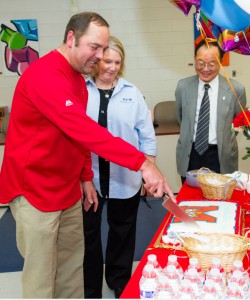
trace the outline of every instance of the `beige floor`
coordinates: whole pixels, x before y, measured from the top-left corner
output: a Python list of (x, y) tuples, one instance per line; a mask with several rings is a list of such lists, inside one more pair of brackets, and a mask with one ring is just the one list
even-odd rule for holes
[[(21, 272), (12, 272), (10, 273), (0, 273), (0, 299), (18, 299), (22, 298), (21, 285)], [(113, 291), (108, 288), (105, 281), (104, 280), (103, 289), (103, 298), (106, 299), (115, 299)], [(134, 262), (133, 270), (135, 269), (138, 263), (139, 262)]]

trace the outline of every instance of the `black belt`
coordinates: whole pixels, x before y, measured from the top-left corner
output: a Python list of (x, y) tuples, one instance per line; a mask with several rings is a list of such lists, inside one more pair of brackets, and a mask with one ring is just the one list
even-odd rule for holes
[(217, 149), (217, 147), (218, 149), (217, 144), (209, 144), (208, 147), (208, 149)]
[[(208, 150), (217, 149), (218, 149), (218, 148), (217, 144), (208, 144)], [(195, 144), (194, 141), (192, 146), (194, 147), (192, 148), (195, 148)]]

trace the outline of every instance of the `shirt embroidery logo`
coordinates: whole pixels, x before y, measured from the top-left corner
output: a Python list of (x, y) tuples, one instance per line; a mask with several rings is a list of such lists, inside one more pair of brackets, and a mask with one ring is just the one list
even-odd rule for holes
[(65, 105), (67, 107), (73, 105), (73, 102), (69, 101), (71, 100), (66, 100)]
[(120, 100), (122, 101), (120, 102), (127, 103), (133, 103), (134, 102), (133, 98), (124, 98)]

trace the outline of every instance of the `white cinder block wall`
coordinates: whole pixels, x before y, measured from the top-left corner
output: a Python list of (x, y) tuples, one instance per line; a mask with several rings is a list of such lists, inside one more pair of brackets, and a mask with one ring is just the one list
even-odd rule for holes
[[(99, 13), (109, 22), (111, 34), (117, 36), (124, 44), (126, 51), (126, 78), (136, 84), (145, 95), (149, 108), (153, 109), (156, 103), (167, 100), (174, 100), (174, 92), (178, 79), (194, 74), (193, 64), (193, 19), (194, 7), (187, 17), (167, 0), (41, 0), (0, 0), (0, 22), (7, 22), (11, 19), (26, 18), (36, 18), (38, 22), (40, 56), (57, 47), (62, 42), (65, 26), (70, 16), (74, 13), (82, 11), (94, 11)], [(250, 95), (250, 56), (245, 56), (234, 53), (230, 53), (230, 66), (225, 69), (230, 78), (232, 70), (236, 70), (236, 79), (246, 85), (247, 95)], [(0, 74), (0, 106), (5, 105), (11, 106), (11, 100), (18, 77), (6, 77)], [(175, 173), (175, 164), (174, 153), (172, 154), (170, 170)], [(166, 151), (166, 160), (168, 151), (168, 141), (167, 136), (163, 143), (167, 147), (159, 151)], [(0, 71), (3, 72), (3, 62), (0, 58)], [(1, 44), (0, 55), (2, 56), (3, 48)], [(172, 153), (175, 146), (171, 145)], [(244, 147), (240, 150), (244, 152)], [(246, 162), (243, 167), (246, 168)]]
[[(111, 34), (116, 35), (124, 44), (126, 51), (126, 78), (136, 84), (142, 91), (151, 110), (157, 102), (168, 100), (174, 100), (174, 92), (178, 80), (194, 73), (193, 66), (188, 65), (193, 63), (193, 8), (187, 18), (183, 13), (167, 0), (90, 0), (21, 0), (0, 0), (0, 23), (11, 19), (24, 18), (36, 18), (38, 22), (40, 55), (43, 55), (52, 49), (57, 47), (62, 42), (65, 26), (72, 13), (91, 10), (100, 13), (109, 22)], [(233, 69), (237, 71), (237, 79), (245, 85), (249, 95), (250, 91), (250, 56), (245, 56), (234, 53), (230, 53), (230, 67), (224, 68), (230, 77)], [(0, 105), (11, 105), (12, 94), (18, 77), (5, 77), (0, 74)], [(3, 46), (1, 42), (0, 53), (2, 57)], [(4, 68), (0, 59), (0, 72)]]

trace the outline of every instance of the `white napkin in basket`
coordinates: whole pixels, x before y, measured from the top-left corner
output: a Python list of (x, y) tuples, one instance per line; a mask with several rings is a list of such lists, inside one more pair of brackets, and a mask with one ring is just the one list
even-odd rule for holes
[(206, 182), (210, 184), (217, 185), (222, 185), (225, 183), (221, 181), (220, 181), (217, 179), (210, 178), (206, 178)]
[[(240, 172), (240, 176), (238, 177), (237, 178), (237, 184), (235, 188), (236, 189), (242, 190), (246, 189), (246, 185), (250, 175), (242, 172)], [(231, 177), (235, 177), (236, 175), (239, 171), (236, 171), (230, 174), (223, 174), (226, 176)]]

